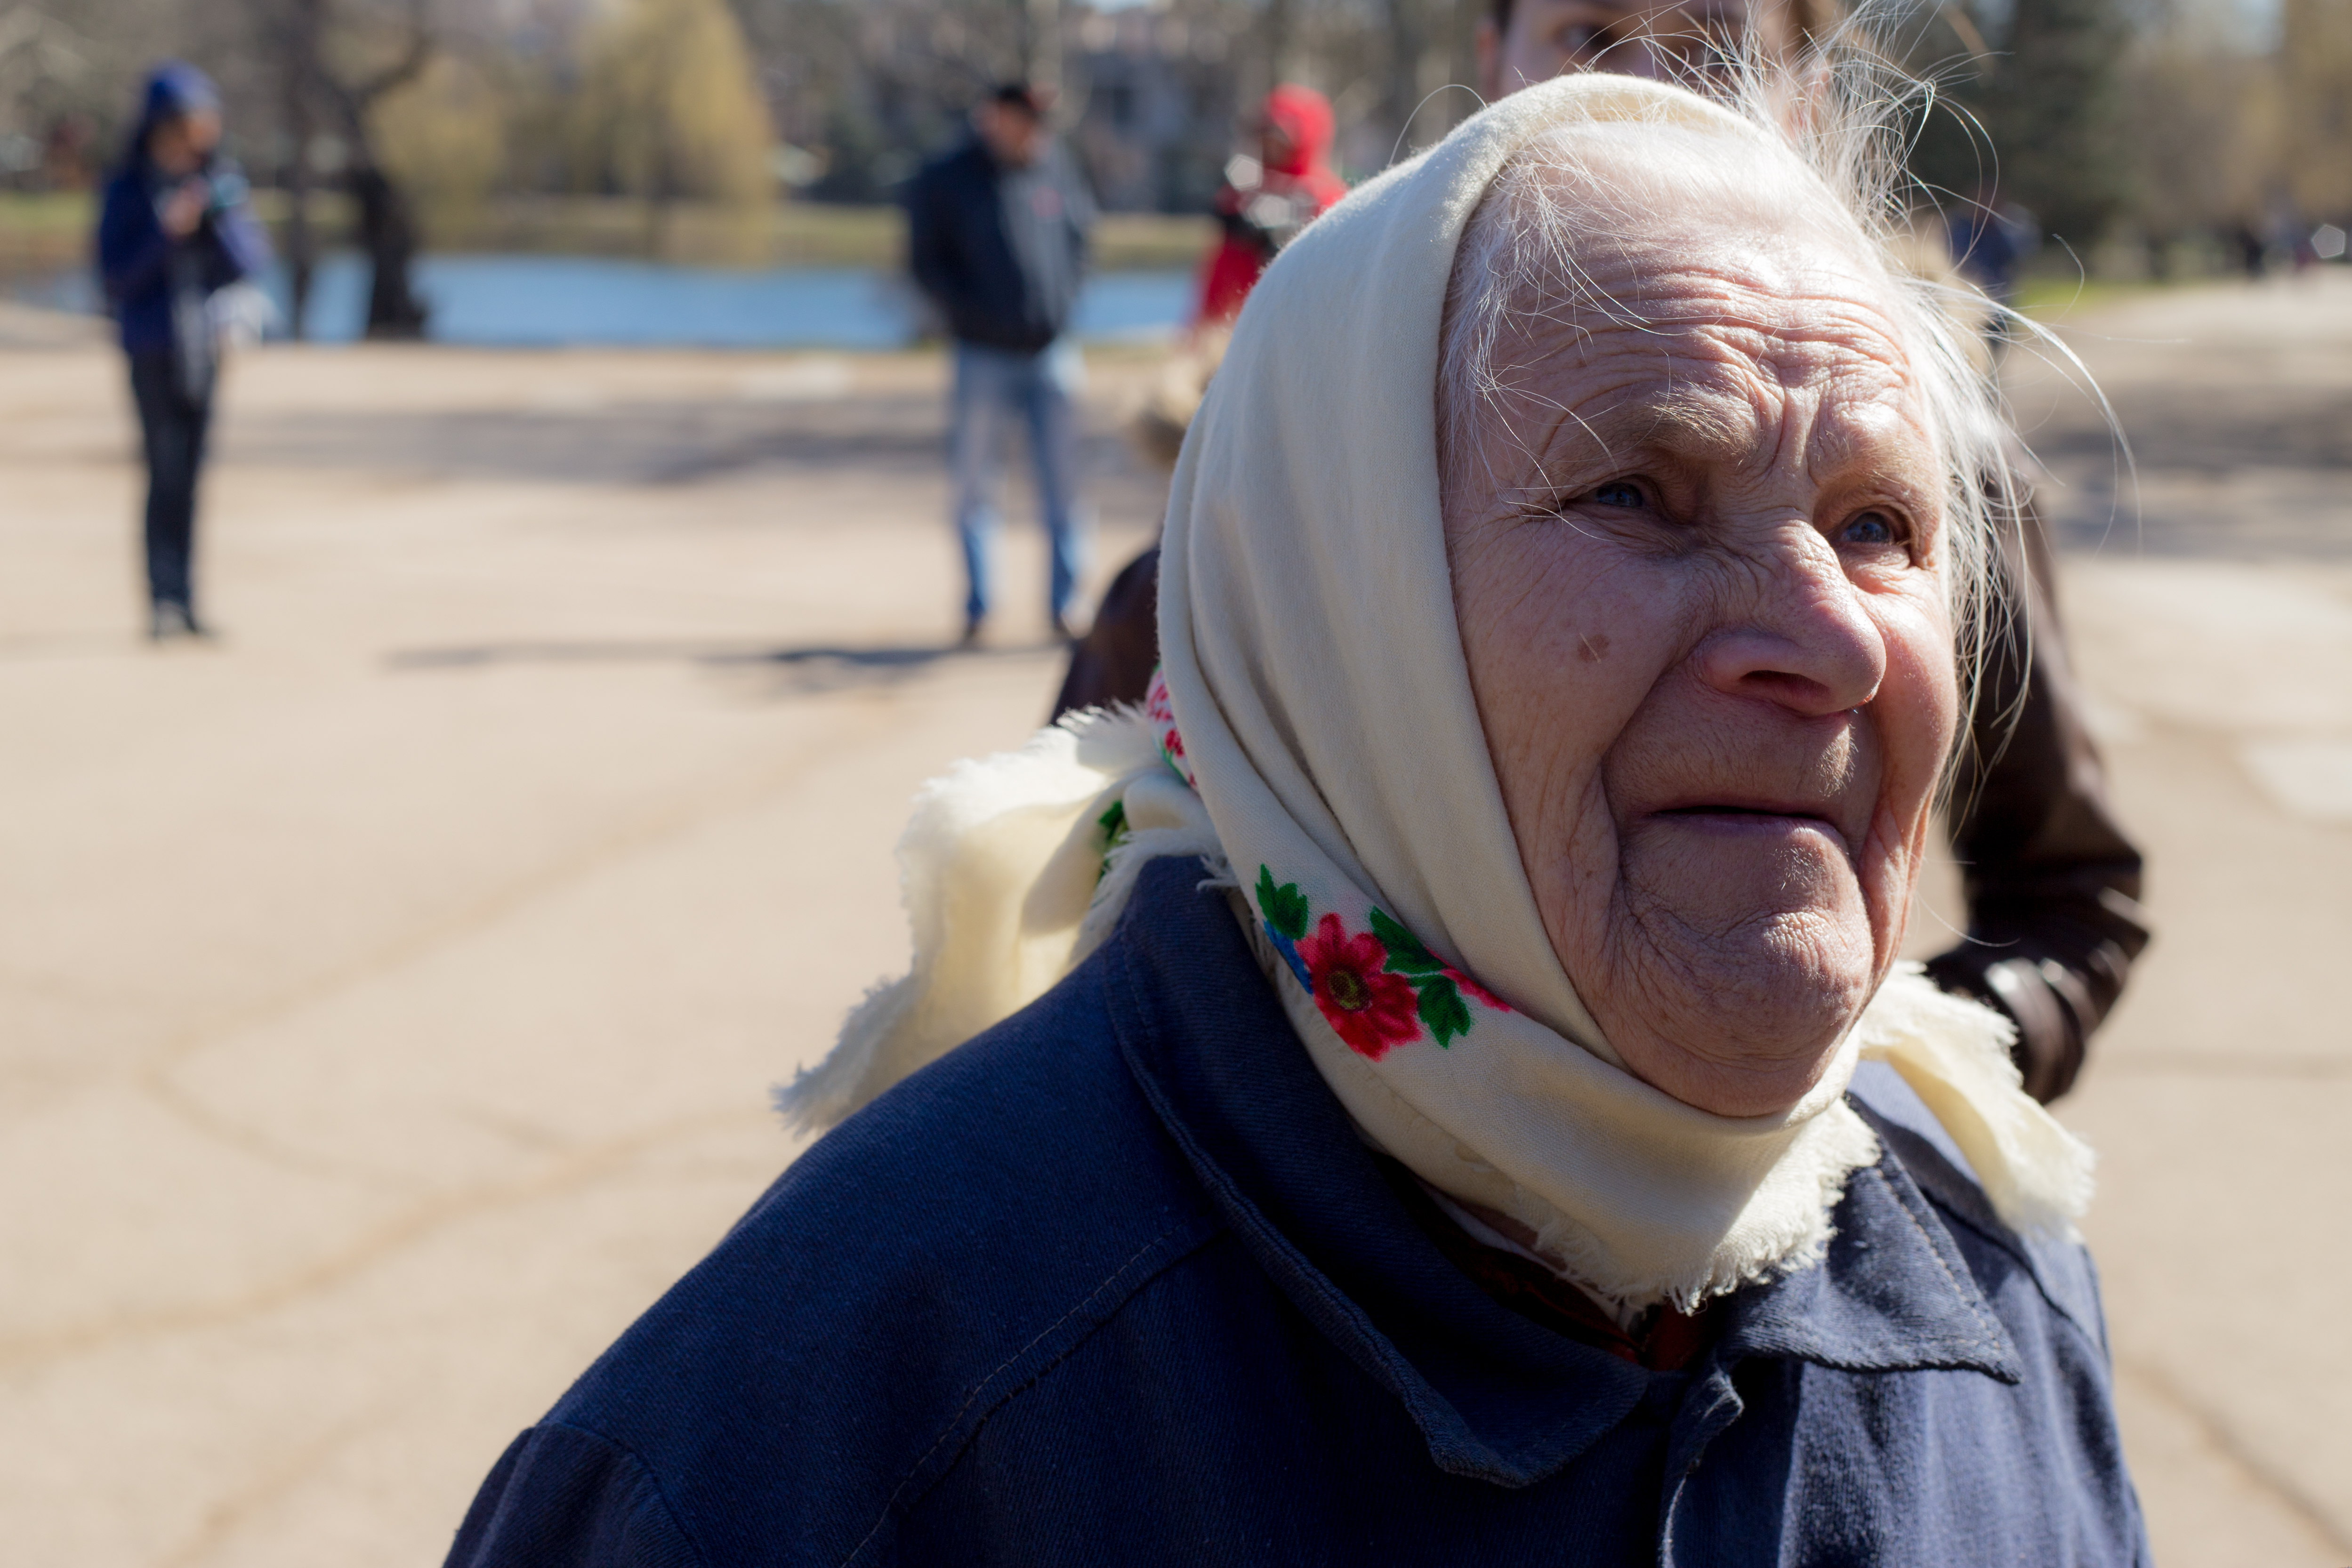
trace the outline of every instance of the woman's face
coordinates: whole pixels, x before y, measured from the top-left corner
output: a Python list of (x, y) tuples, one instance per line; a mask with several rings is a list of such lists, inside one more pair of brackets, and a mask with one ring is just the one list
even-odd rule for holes
[(166, 175), (182, 176), (197, 171), (220, 141), (222, 123), (215, 111), (200, 110), (160, 120), (150, 133), (149, 157)]
[(1475, 451), (1454, 455), (1444, 517), (1459, 622), (1478, 708), (1521, 856), (1550, 940), (1582, 999), (1632, 1071), (1680, 1101), (1731, 1116), (1781, 1112), (1811, 1088), (1896, 956), (1940, 767), (1955, 731), (1958, 700), (1946, 578), (1940, 464), (1919, 412), (1885, 281), (1835, 248), (1756, 226), (1620, 235), (1585, 274), (1594, 290), (1641, 304), (1647, 327), (1556, 310), (1496, 346), (1505, 392), (1487, 409)]

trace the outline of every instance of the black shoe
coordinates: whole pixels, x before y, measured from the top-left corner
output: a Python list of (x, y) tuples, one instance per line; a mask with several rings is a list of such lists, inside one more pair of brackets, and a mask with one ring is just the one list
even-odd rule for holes
[(971, 616), (967, 619), (962, 633), (956, 645), (959, 650), (970, 651), (977, 648), (980, 644), (985, 622), (982, 616)]

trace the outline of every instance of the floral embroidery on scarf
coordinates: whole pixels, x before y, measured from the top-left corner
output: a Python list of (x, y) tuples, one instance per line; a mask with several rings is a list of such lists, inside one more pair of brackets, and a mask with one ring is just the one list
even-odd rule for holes
[(1097, 876), (1097, 883), (1108, 873), (1113, 852), (1132, 835), (1131, 826), (1127, 820), (1123, 800), (1114, 800), (1108, 809), (1097, 818), (1097, 825), (1103, 831), (1104, 838)]
[(1384, 971), (1389, 955), (1379, 939), (1369, 934), (1348, 934), (1337, 914), (1325, 914), (1312, 935), (1299, 938), (1295, 946), (1310, 978), (1310, 990), (1322, 1014), (1349, 1048), (1367, 1058), (1378, 1061), (1391, 1046), (1412, 1042), (1422, 1035), (1413, 987), (1403, 976)]
[(1156, 664), (1146, 692), (1146, 716), (1158, 736), (1162, 758), (1175, 774), (1189, 787), (1197, 788), (1197, 782), (1187, 760), (1182, 740), (1174, 722), (1171, 701), (1162, 671)]
[(1309, 932), (1310, 904), (1296, 883), (1276, 884), (1269, 867), (1261, 864), (1255, 894), (1270, 942), (1342, 1040), (1360, 1054), (1376, 1061), (1392, 1047), (1419, 1040), (1424, 1027), (1442, 1048), (1471, 1030), (1474, 1021), (1468, 1000), (1498, 1011), (1509, 1011), (1507, 1005), (1433, 955), (1402, 925), (1375, 906), (1370, 910), (1368, 931), (1350, 933), (1338, 914), (1326, 912)]
[[(1472, 1030), (1471, 1002), (1501, 1013), (1512, 1010), (1505, 1002), (1436, 956), (1405, 927), (1375, 905), (1369, 910), (1369, 930), (1350, 932), (1339, 914), (1326, 911), (1310, 932), (1310, 903), (1296, 883), (1276, 883), (1269, 867), (1261, 864), (1255, 894), (1270, 943), (1336, 1032), (1352, 1051), (1377, 1061), (1392, 1047), (1420, 1040), (1425, 1029), (1442, 1049)], [(1158, 737), (1161, 758), (1189, 787), (1197, 789), (1175, 721), (1164, 674), (1155, 666), (1147, 692), (1146, 715)], [(1106, 835), (1105, 857), (1128, 831), (1122, 806), (1116, 804), (1097, 820)]]

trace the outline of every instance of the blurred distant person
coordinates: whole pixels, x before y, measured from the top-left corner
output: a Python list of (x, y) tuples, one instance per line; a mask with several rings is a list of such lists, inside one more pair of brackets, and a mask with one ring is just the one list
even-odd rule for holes
[(1267, 263), (1304, 225), (1341, 199), (1349, 188), (1327, 162), (1335, 131), (1333, 110), (1321, 92), (1287, 83), (1276, 88), (1266, 98), (1257, 120), (1259, 156), (1237, 155), (1229, 162), (1213, 206), (1223, 232), (1203, 267), (1196, 319), (1203, 325), (1230, 323)]
[(2303, 276), (2319, 259), (2312, 244), (2312, 225), (2303, 217), (2292, 197), (2281, 192), (2273, 200), (2271, 221), (2271, 251), (2294, 276)]
[(1095, 206), (1088, 190), (1045, 123), (1048, 104), (1034, 88), (1014, 82), (998, 88), (973, 115), (973, 137), (918, 172), (908, 192), (910, 270), (945, 321), (955, 345), (950, 436), (955, 519), (968, 573), (963, 645), (977, 643), (991, 609), (991, 560), (1005, 426), (1014, 420), (1024, 424), (1050, 546), (1049, 613), (1056, 634), (1067, 636), (1080, 561), (1075, 397), (1084, 371), (1076, 345), (1066, 336), (1086, 267)]
[[(2042, 235), (2035, 216), (2021, 205), (2003, 199), (1996, 189), (1987, 186), (1972, 200), (1959, 204), (1946, 214), (1947, 242), (1955, 268), (1999, 306), (2011, 306), (2020, 267), (2042, 247)], [(1997, 347), (2007, 340), (1997, 316), (1987, 338)]]
[[(1336, 125), (1328, 99), (1311, 89), (1286, 83), (1270, 92), (1256, 121), (1260, 155), (1238, 154), (1229, 162), (1214, 205), (1222, 234), (1204, 262), (1191, 341), (1165, 370), (1129, 426), (1130, 434), (1158, 467), (1172, 472), (1183, 434), (1222, 354), (1224, 335), (1266, 265), (1303, 227), (1345, 196), (1348, 186), (1327, 162)], [(1110, 584), (1087, 634), (1075, 643), (1055, 713), (1134, 698), (1157, 658), (1157, 542), (1125, 565)]]
[[(2083, 1064), (2089, 1038), (2113, 1008), (2149, 934), (2139, 904), (2142, 857), (2111, 814), (2100, 760), (2084, 721), (2054, 603), (2054, 555), (2023, 476), (2015, 485), (2024, 500), (2016, 545), (2000, 562), (2011, 593), (1972, 719), (1972, 736), (1948, 830), (1963, 873), (1970, 923), (1966, 939), (1928, 964), (1938, 985), (1996, 1007), (2017, 1026), (2014, 1055), (2028, 1092), (2045, 1103), (2068, 1092)], [(1492, 0), (1475, 32), (1481, 90), (1491, 101), (1564, 73), (1585, 70), (1702, 82), (1753, 33), (1756, 57), (1791, 64), (1840, 19), (1831, 0)], [(1076, 648), (1055, 711), (1142, 700), (1157, 650), (1157, 550), (1121, 574), (1087, 640)]]
[(219, 151), (222, 125), (217, 91), (204, 73), (181, 62), (156, 67), (146, 82), (137, 126), (105, 191), (96, 244), (104, 297), (119, 325), (141, 425), (150, 485), (143, 520), (152, 638), (208, 634), (195, 610), (193, 585), (194, 520), (198, 480), (217, 376), (221, 336), (212, 300), (219, 290), (257, 274), (270, 258), (267, 238), (247, 203), (247, 184), (237, 166)]
[(2242, 220), (2231, 229), (2230, 238), (2240, 253), (2242, 271), (2250, 280), (2259, 281), (2266, 276), (2268, 266), (2268, 244), (2252, 225)]

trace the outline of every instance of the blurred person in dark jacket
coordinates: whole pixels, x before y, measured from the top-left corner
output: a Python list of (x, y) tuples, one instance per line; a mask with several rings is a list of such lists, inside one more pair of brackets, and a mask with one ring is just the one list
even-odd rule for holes
[(2031, 211), (2004, 198), (1996, 188), (1987, 183), (1972, 200), (1961, 204), (1947, 214), (1947, 239), (1956, 270), (1999, 305), (2009, 306), (2014, 295), (2018, 270), (2042, 246), (2039, 225)]
[[(2045, 1103), (2068, 1092), (2081, 1069), (2089, 1039), (2115, 1005), (2150, 933), (2140, 903), (2143, 857), (2111, 812), (2099, 757), (2085, 726), (2052, 592), (2055, 564), (2043, 521), (2021, 475), (2021, 517), (2000, 562), (2010, 607), (1970, 721), (1969, 746), (1947, 827), (1964, 880), (1969, 925), (1964, 939), (1927, 966), (1939, 985), (1999, 1009), (2018, 1029), (2013, 1054), (2029, 1092)], [(1832, 30), (1840, 16), (1833, 0), (1492, 0), (1476, 35), (1481, 91), (1491, 100), (1570, 71), (1589, 70), (1684, 81), (1705, 79), (1752, 26), (1758, 53), (1788, 61)], [(1076, 648), (1055, 712), (1141, 700), (1157, 653), (1157, 547), (1119, 573), (1087, 637)]]
[(1005, 424), (1017, 420), (1025, 429), (1050, 546), (1049, 612), (1056, 632), (1066, 636), (1080, 561), (1075, 397), (1084, 371), (1076, 344), (1066, 336), (1083, 277), (1095, 208), (1089, 192), (1045, 124), (1046, 102), (1035, 89), (1016, 82), (998, 88), (975, 113), (973, 137), (919, 172), (907, 193), (910, 271), (940, 316), (955, 343), (950, 441), (956, 524), (968, 575), (963, 643), (976, 643), (990, 611), (990, 559)]
[(256, 276), (269, 261), (268, 242), (247, 204), (247, 183), (235, 162), (220, 152), (222, 125), (217, 91), (204, 73), (183, 62), (168, 62), (153, 69), (145, 85), (139, 120), (104, 195), (96, 244), (102, 287), (127, 355), (149, 476), (144, 540), (152, 638), (205, 633), (194, 608), (192, 567), (196, 489), (218, 372), (220, 333), (213, 301), (221, 288)]

